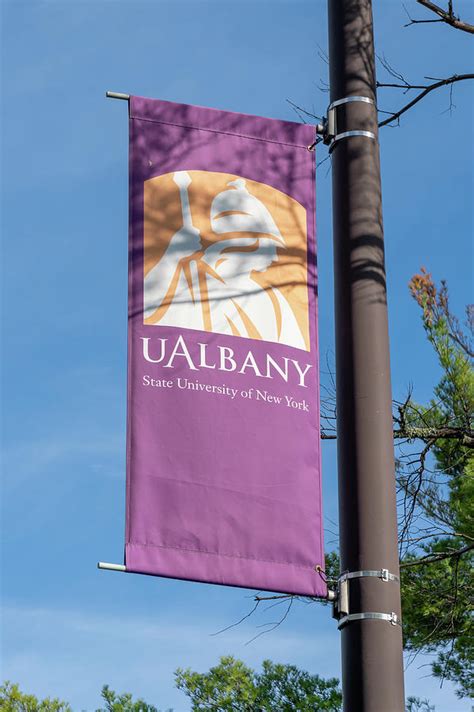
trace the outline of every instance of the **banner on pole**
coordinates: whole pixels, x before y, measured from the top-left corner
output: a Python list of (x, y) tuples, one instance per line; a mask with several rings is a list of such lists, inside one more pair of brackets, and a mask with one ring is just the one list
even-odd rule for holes
[(324, 567), (321, 503), (318, 355), (316, 320), (317, 298), (316, 286), (314, 153), (306, 148), (314, 141), (314, 127), (175, 103), (130, 97), (130, 211), (126, 551), (127, 571), (304, 595), (326, 595), (326, 585), (315, 567)]

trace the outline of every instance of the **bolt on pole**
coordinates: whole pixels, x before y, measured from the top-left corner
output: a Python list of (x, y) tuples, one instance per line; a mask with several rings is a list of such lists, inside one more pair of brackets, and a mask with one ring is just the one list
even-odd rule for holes
[[(336, 109), (336, 139), (332, 145), (337, 411), (341, 571), (362, 573), (350, 579), (347, 622), (341, 627), (343, 697), (345, 712), (404, 712), (404, 697), (401, 618), (393, 441), (391, 409), (391, 392), (383, 231), (375, 82), (375, 65), (371, 0), (328, 0), (329, 19), (330, 103), (352, 96), (370, 99), (338, 103)], [(368, 571), (390, 571), (391, 578), (363, 575)], [(367, 613), (388, 614), (387, 618), (354, 615)]]

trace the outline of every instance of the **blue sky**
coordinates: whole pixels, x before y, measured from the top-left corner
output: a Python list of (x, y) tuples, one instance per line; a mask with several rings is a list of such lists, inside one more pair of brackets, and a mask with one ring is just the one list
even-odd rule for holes
[[(279, 608), (261, 613), (219, 636), (210, 635), (242, 617), (251, 608), (251, 592), (95, 570), (96, 560), (121, 561), (124, 535), (127, 231), (127, 104), (104, 99), (106, 89), (298, 121), (286, 98), (320, 114), (329, 99), (318, 87), (328, 70), (319, 53), (327, 48), (325, 1), (238, 2), (49, 1), (2, 0), (2, 47), (3, 427), (2, 675), (41, 695), (54, 694), (71, 701), (75, 710), (97, 708), (102, 684), (141, 695), (157, 705), (187, 712), (187, 700), (173, 688), (172, 673), (179, 665), (204, 670), (229, 652), (256, 666), (265, 658), (294, 663), (320, 675), (339, 675), (339, 639), (328, 609), (318, 605), (295, 605), (284, 625), (246, 646), (260, 624), (276, 619)], [(460, 312), (472, 295), (472, 93), (467, 83), (454, 90), (455, 109), (450, 114), (448, 89), (431, 96), (404, 117), (401, 127), (382, 130), (381, 147), (394, 396), (402, 397), (411, 382), (420, 401), (428, 399), (439, 374), (436, 360), (424, 338), (417, 309), (408, 294), (407, 281), (423, 265), (450, 285), (453, 307)], [(399, 72), (418, 82), (425, 75), (440, 77), (471, 70), (470, 37), (438, 24), (403, 28), (407, 18), (399, 0), (376, 3), (376, 46)], [(330, 179), (327, 161), (317, 172), (321, 350), (331, 362), (334, 343)], [(407, 670), (407, 693), (430, 697), (439, 712), (467, 711), (469, 704), (456, 699), (451, 686), (427, 677), (427, 657), (421, 657)], [(323, 444), (324, 503), (328, 549), (335, 538), (337, 510), (335, 445)], [(395, 109), (404, 98), (380, 92), (379, 107)], [(456, 3), (459, 14), (473, 17), (468, 1)], [(413, 16), (423, 16), (413, 1), (405, 3)]]

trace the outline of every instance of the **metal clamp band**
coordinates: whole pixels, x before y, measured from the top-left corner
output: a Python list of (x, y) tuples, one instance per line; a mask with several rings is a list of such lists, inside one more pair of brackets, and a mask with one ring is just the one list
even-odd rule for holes
[(363, 96), (347, 96), (349, 97), (342, 98), (331, 103), (328, 108), (328, 111), (338, 106), (353, 102), (361, 102), (370, 104), (375, 105), (375, 101), (371, 98)]
[(338, 133), (337, 108), (343, 105), (354, 102), (359, 102), (369, 104), (375, 107), (375, 103), (374, 99), (368, 97), (355, 95), (342, 98), (334, 101), (328, 106), (327, 117), (324, 124), (324, 143), (329, 146), (330, 154), (338, 141), (355, 136), (369, 138), (376, 141), (376, 136), (372, 131), (358, 130), (351, 130)]
[(344, 581), (350, 579), (366, 577), (375, 577), (379, 578), (383, 581), (388, 581), (399, 582), (399, 577), (391, 573), (390, 573), (388, 569), (382, 569), (380, 570), (364, 570), (351, 572), (347, 572), (343, 573), (339, 576), (338, 581)]
[(340, 575), (338, 579), (337, 592), (337, 598), (334, 609), (334, 617), (341, 619), (350, 614), (349, 580), (354, 579), (368, 577), (374, 577), (378, 578), (383, 582), (399, 582), (399, 577), (389, 572), (388, 569), (383, 568), (379, 570), (364, 570), (349, 572), (345, 572)]
[(373, 132), (362, 130), (352, 130), (348, 131), (335, 135), (332, 139), (329, 148), (329, 153), (331, 153), (334, 148), (335, 144), (339, 141), (343, 139), (356, 136), (369, 138), (376, 141), (376, 137)]
[(401, 625), (401, 621), (395, 612), (390, 613), (368, 612), (363, 613), (355, 613), (346, 615), (339, 619), (338, 626), (339, 630), (347, 624), (353, 621), (365, 620), (369, 619), (386, 621), (393, 625)]

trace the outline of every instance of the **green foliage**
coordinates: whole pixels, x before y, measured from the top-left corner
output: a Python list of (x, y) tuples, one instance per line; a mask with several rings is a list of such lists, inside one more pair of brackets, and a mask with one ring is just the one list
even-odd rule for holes
[[(22, 693), (17, 685), (6, 681), (0, 688), (0, 711), (5, 712), (72, 712), (72, 708), (68, 703), (55, 699), (47, 698), (39, 701), (35, 695)], [(140, 699), (134, 701), (130, 693), (117, 694), (106, 685), (102, 688), (101, 695), (106, 705), (95, 712), (160, 712), (155, 706), (147, 704), (144, 700)]]
[[(118, 694), (114, 691), (110, 689), (108, 685), (104, 685), (101, 692), (101, 695), (105, 703), (105, 708), (100, 708), (95, 712), (159, 712), (158, 708), (145, 702), (143, 699), (133, 700), (132, 695), (129, 693)], [(168, 712), (172, 712), (170, 709)]]
[(339, 556), (337, 552), (330, 552), (325, 554), (325, 576), (327, 581), (330, 588), (334, 587), (339, 575), (340, 571), (340, 563)]
[[(427, 272), (423, 270), (410, 281), (411, 292), (422, 310), (423, 324), (429, 341), (435, 349), (441, 368), (441, 377), (434, 390), (434, 397), (425, 407), (409, 399), (400, 409), (399, 425), (408, 433), (412, 427), (426, 430), (423, 450), (416, 459), (410, 452), (411, 469), (399, 464), (398, 481), (404, 496), (402, 583), (402, 597), (405, 644), (408, 651), (429, 651), (438, 654), (432, 670), (437, 677), (449, 679), (456, 684), (459, 697), (473, 695), (474, 635), (472, 616), (473, 607), (472, 580), (474, 541), (474, 463), (472, 434), (474, 415), (474, 374), (471, 345), (459, 322), (450, 312), (447, 287), (443, 282), (439, 290)], [(468, 320), (472, 326), (472, 308), (468, 313)]]
[(337, 679), (325, 680), (317, 675), (312, 675), (292, 665), (277, 664), (270, 661), (264, 661), (262, 672), (256, 672), (231, 656), (221, 657), (220, 664), (212, 668), (206, 673), (199, 673), (189, 670), (177, 669), (176, 674), (176, 686), (190, 698), (193, 712), (295, 712), (311, 712), (327, 710), (337, 712), (341, 709), (342, 700)]
[(58, 699), (46, 698), (40, 701), (35, 695), (22, 693), (17, 685), (7, 681), (0, 687), (0, 709), (3, 712), (73, 712), (69, 704)]
[[(302, 712), (342, 712), (342, 699), (337, 679), (324, 679), (301, 670), (292, 665), (277, 664), (264, 660), (262, 673), (257, 673), (240, 661), (229, 656), (221, 658), (219, 665), (202, 674), (187, 670), (177, 670), (175, 674), (176, 684), (191, 700), (193, 712)], [(0, 688), (0, 711), (5, 712), (73, 712), (68, 704), (57, 699), (39, 701), (35, 696), (22, 693), (16, 684), (5, 682)], [(95, 712), (160, 712), (157, 708), (141, 699), (133, 700), (131, 693), (118, 694), (105, 685), (100, 693), (106, 705)], [(426, 700), (410, 696), (407, 700), (406, 712), (434, 712), (435, 708)]]
[(406, 712), (435, 712), (435, 706), (430, 704), (429, 700), (425, 699), (422, 699), (418, 697), (411, 696), (407, 698), (406, 707)]

